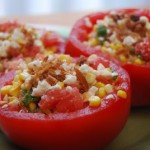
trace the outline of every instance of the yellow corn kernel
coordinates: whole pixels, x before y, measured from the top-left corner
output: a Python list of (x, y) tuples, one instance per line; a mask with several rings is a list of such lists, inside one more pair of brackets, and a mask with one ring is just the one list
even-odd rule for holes
[(108, 94), (113, 92), (113, 86), (110, 84), (106, 84), (104, 88), (105, 88), (106, 93)]
[(14, 78), (13, 82), (18, 82), (19, 79), (19, 75), (16, 75)]
[(110, 47), (115, 50), (119, 50), (123, 48), (124, 47), (120, 44), (110, 44)]
[(64, 82), (58, 82), (57, 84), (61, 86), (62, 87), (64, 87)]
[(126, 99), (127, 97), (127, 93), (126, 92), (122, 90), (118, 90), (117, 92), (117, 96), (121, 98)]
[(25, 40), (21, 39), (23, 38), (18, 38), (17, 41), (19, 44), (25, 44)]
[(48, 56), (54, 54), (54, 52), (50, 50), (46, 50), (44, 54), (46, 55), (44, 56)]
[(24, 59), (26, 60), (25, 61), (28, 63), (30, 63), (32, 60), (33, 59), (28, 57)]
[(9, 96), (11, 97), (8, 97), (9, 102), (10, 102), (17, 99), (17, 97), (13, 96)]
[(138, 59), (135, 59), (134, 63), (139, 65), (144, 64), (144, 60), (143, 62), (140, 58), (136, 58)]
[(124, 55), (120, 55), (119, 59), (120, 59), (121, 62), (126, 62), (127, 60), (127, 59)]
[(104, 87), (100, 87), (102, 88), (99, 88), (98, 92), (98, 96), (101, 98), (107, 95), (106, 91)]
[(90, 85), (95, 84), (96, 80), (96, 75), (92, 73), (87, 73), (85, 77), (89, 85), (90, 84), (92, 84)]
[(18, 105), (19, 104), (19, 100), (17, 98), (9, 102), (10, 105)]
[(13, 85), (9, 91), (9, 95), (17, 97), (20, 93), (20, 86), (22, 85), (18, 84), (14, 84), (16, 85)]
[(98, 40), (94, 38), (93, 38), (89, 40), (91, 46), (95, 46), (98, 45)]
[(89, 106), (94, 107), (98, 107), (101, 103), (101, 98), (97, 96), (91, 96), (89, 99)]
[(102, 47), (102, 52), (107, 53), (108, 53), (108, 51), (106, 47)]
[(11, 89), (12, 85), (7, 85), (3, 87), (2, 86), (1, 90), (0, 90), (2, 95), (7, 95), (5, 94), (9, 93), (10, 89)]
[(98, 82), (94, 85), (98, 88), (104, 87), (105, 83), (104, 85), (102, 82)]
[(62, 54), (59, 56), (59, 59), (63, 61), (72, 62), (72, 58), (68, 55)]
[(37, 107), (35, 103), (33, 103), (33, 102), (29, 104), (29, 109), (31, 112), (35, 111), (36, 107)]
[(83, 100), (84, 102), (88, 101), (91, 95), (89, 92), (84, 92), (82, 95)]

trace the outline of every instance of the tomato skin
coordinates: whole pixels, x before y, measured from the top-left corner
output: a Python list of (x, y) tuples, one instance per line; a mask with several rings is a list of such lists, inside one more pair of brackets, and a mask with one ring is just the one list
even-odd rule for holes
[[(76, 57), (80, 55), (83, 55), (88, 56), (94, 53), (116, 62), (118, 65), (122, 65), (123, 68), (127, 70), (131, 78), (132, 90), (132, 106), (139, 106), (150, 105), (150, 95), (148, 94), (149, 90), (148, 91), (149, 88), (148, 83), (150, 86), (149, 81), (149, 79), (147, 78), (149, 75), (150, 66), (149, 65), (141, 66), (137, 66), (133, 64), (123, 64), (116, 60), (110, 56), (103, 54), (99, 51), (102, 51), (93, 47), (86, 47), (83, 43), (84, 40), (87, 39), (87, 36), (89, 32), (90, 32), (92, 27), (90, 28), (86, 26), (84, 18), (88, 17), (92, 23), (93, 24), (95, 24), (97, 19), (103, 19), (109, 12), (110, 11), (107, 12), (99, 12), (91, 14), (88, 15), (78, 20), (72, 29), (72, 30), (69, 36), (66, 47), (66, 53)], [(131, 13), (136, 14), (141, 16), (142, 15), (146, 16), (150, 21), (150, 12), (149, 10), (139, 9), (120, 9), (116, 12)], [(147, 54), (145, 55), (147, 56), (143, 55), (147, 58), (149, 54), (149, 50), (147, 50)], [(134, 72), (132, 71), (133, 69), (134, 71)], [(139, 72), (142, 71), (144, 72)], [(84, 35), (84, 39), (83, 37)], [(146, 79), (145, 77), (146, 75)]]
[(124, 126), (127, 120), (130, 108), (130, 80), (128, 75), (125, 70), (113, 63), (103, 58), (99, 58), (92, 63), (97, 66), (99, 62), (104, 63), (109, 66), (113, 68), (119, 75), (118, 82), (117, 80), (116, 85), (120, 86), (126, 91), (128, 96), (126, 100), (118, 97), (114, 92), (115, 99), (108, 99), (110, 100), (104, 99), (102, 102), (101, 107), (96, 108), (92, 108), (88, 106), (82, 109), (73, 112), (61, 113), (57, 112), (47, 115), (40, 113), (29, 113), (13, 111), (8, 110), (0, 108), (0, 127), (3, 132), (16, 144), (28, 149), (33, 149), (42, 150), (40, 149), (50, 150), (48, 149), (56, 150), (60, 149), (65, 150), (78, 150), (76, 149), (91, 150), (91, 149), (98, 150), (104, 148), (108, 144), (117, 136)]
[(150, 97), (149, 93), (150, 79), (149, 81), (150, 73), (150, 66), (142, 66), (130, 64), (125, 64), (124, 63), (123, 68), (126, 69), (130, 76), (132, 89), (132, 106), (139, 106), (150, 105)]

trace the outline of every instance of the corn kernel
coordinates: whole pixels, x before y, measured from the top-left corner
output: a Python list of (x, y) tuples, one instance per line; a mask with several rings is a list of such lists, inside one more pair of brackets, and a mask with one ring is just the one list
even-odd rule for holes
[(89, 99), (89, 106), (94, 107), (98, 107), (101, 103), (101, 98), (97, 96), (91, 96)]
[(87, 73), (85, 77), (89, 85), (90, 83), (91, 85), (95, 83), (96, 81), (96, 75), (92, 73)]
[(47, 50), (45, 52), (45, 56), (48, 56), (54, 53), (53, 51)]
[(82, 95), (83, 100), (84, 102), (88, 101), (91, 95), (89, 92), (84, 92)]
[(108, 53), (108, 51), (106, 47), (102, 47), (102, 52), (107, 53)]
[(91, 46), (95, 46), (98, 45), (98, 40), (94, 38), (93, 38), (89, 40)]
[(104, 87), (100, 87), (102, 88), (99, 88), (98, 92), (98, 96), (101, 98), (107, 95), (106, 91)]
[(113, 92), (113, 86), (110, 84), (106, 84), (104, 88), (105, 88), (107, 94), (108, 94)]
[(18, 38), (17, 41), (19, 44), (25, 44), (25, 42), (22, 38)]
[(8, 93), (9, 93), (10, 89), (11, 89), (12, 85), (7, 85), (3, 87), (2, 86), (1, 90), (0, 90), (2, 95), (4, 95)]
[(137, 58), (134, 62), (134, 63), (140, 65), (145, 63), (139, 58)]
[(10, 102), (17, 99), (17, 97), (13, 96), (9, 96), (11, 97), (8, 97), (9, 102)]
[(15, 99), (13, 100), (7, 104), (14, 105), (18, 105), (19, 104), (19, 100), (17, 99)]
[(9, 91), (9, 95), (13, 96), (17, 96), (16, 97), (20, 94), (20, 84), (16, 84), (14, 85), (13, 85)]
[(98, 82), (94, 85), (98, 88), (100, 88), (104, 86), (104, 85), (106, 85), (101, 82)]
[(58, 82), (57, 84), (61, 86), (62, 87), (64, 87), (64, 82)]
[(35, 111), (36, 107), (37, 107), (35, 103), (30, 103), (29, 106), (29, 108), (31, 112)]
[(119, 57), (121, 62), (126, 62), (127, 60), (127, 59), (124, 55), (120, 55), (120, 57)]
[(117, 92), (117, 96), (121, 98), (126, 99), (127, 97), (127, 93), (126, 92), (122, 90), (118, 90)]
[(62, 54), (59, 56), (59, 59), (63, 61), (72, 62), (72, 58), (68, 55)]

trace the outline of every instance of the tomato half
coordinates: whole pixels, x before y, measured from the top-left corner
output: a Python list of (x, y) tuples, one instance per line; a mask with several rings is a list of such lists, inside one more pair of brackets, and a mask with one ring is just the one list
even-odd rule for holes
[[(94, 53), (108, 58), (114, 61), (114, 59), (108, 54), (109, 55), (102, 54), (101, 48), (99, 47), (93, 47), (83, 44), (83, 40), (84, 41), (88, 39), (88, 35), (91, 31), (93, 27), (97, 20), (103, 20), (105, 16), (106, 16), (111, 12), (99, 12), (91, 14), (90, 14), (78, 20), (75, 24), (69, 36), (66, 47), (66, 52), (67, 54), (71, 54), (73, 56), (78, 56), (82, 54), (83, 55), (88, 56)], [(143, 65), (137, 65), (125, 63), (122, 64), (118, 59), (116, 62), (118, 65), (122, 65), (123, 68), (127, 70), (131, 78), (132, 89), (132, 105), (135, 106), (139, 106), (150, 105), (150, 101), (149, 88), (149, 82), (150, 82), (148, 78), (150, 75), (150, 68), (149, 64)], [(150, 12), (149, 10), (139, 9), (122, 9), (118, 10), (114, 10), (117, 12), (121, 12), (125, 14), (131, 13), (140, 16), (146, 16), (150, 21)], [(149, 55), (149, 50), (148, 48), (145, 50), (141, 50), (141, 54), (142, 53), (146, 52), (145, 56), (143, 53), (143, 55), (146, 59)], [(92, 24), (92, 26), (87, 26), (85, 19), (88, 18)], [(148, 44), (145, 45), (143, 44), (145, 48)], [(138, 48), (142, 48), (139, 45)]]
[[(88, 150), (94, 149), (94, 150), (103, 148), (113, 140), (117, 136), (124, 126), (127, 120), (130, 108), (130, 80), (128, 75), (125, 70), (113, 63), (103, 58), (99, 58), (93, 62), (93, 67), (95, 67), (100, 63), (101, 63), (114, 69), (118, 74), (118, 79), (116, 83), (117, 87), (121, 88), (125, 90), (127, 94), (127, 98), (122, 98), (113, 93), (113, 99), (107, 99), (107, 98), (103, 100), (100, 107), (93, 108), (89, 106), (86, 106), (79, 110), (72, 112), (65, 112), (67, 113), (57, 112), (51, 113), (47, 115), (43, 113), (33, 113), (12, 111), (4, 108), (0, 108), (0, 128), (6, 135), (10, 139), (15, 143), (20, 146), (28, 149), (47, 149), (45, 150), (53, 149), (57, 150), (58, 149), (66, 150), (75, 149), (84, 149)], [(66, 91), (63, 95), (63, 103), (60, 107), (66, 103), (65, 98), (71, 97), (71, 99), (78, 98), (80, 104), (80, 96), (78, 95), (73, 96), (69, 95), (65, 95)], [(59, 96), (57, 95), (53, 98), (57, 100)], [(76, 92), (76, 88), (74, 88), (74, 95)], [(42, 107), (44, 107), (44, 103), (41, 102)]]

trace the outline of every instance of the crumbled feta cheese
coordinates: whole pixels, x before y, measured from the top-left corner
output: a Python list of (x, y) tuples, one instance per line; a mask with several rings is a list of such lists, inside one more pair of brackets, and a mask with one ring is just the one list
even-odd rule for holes
[(109, 38), (110, 41), (114, 43), (120, 43), (119, 40), (118, 40), (115, 32), (113, 32), (113, 33)]
[(20, 75), (25, 79), (27, 79), (30, 75), (27, 70), (28, 69), (24, 69), (22, 73)]
[(27, 67), (27, 63), (26, 65), (25, 61), (21, 61), (21, 63), (19, 65), (19, 69), (26, 69)]
[(93, 70), (91, 67), (86, 64), (84, 64), (80, 66), (79, 69), (82, 73), (87, 73)]
[(95, 95), (98, 90), (98, 88), (94, 86), (90, 87), (92, 88), (89, 88), (88, 92), (91, 96), (95, 96)]
[(66, 89), (67, 91), (71, 92), (72, 91), (72, 87), (71, 86), (67, 86)]
[(21, 86), (22, 89), (26, 89), (30, 87), (31, 77), (31, 75), (27, 76), (27, 77), (24, 82)]
[(38, 84), (36, 88), (33, 88), (32, 96), (41, 96), (49, 89), (51, 85), (45, 80), (41, 80), (43, 81), (38, 81)]
[(104, 70), (97, 70), (97, 76), (101, 76), (106, 78), (107, 79), (111, 79), (112, 77), (112, 73), (106, 69), (102, 69)]
[(101, 26), (105, 25), (104, 24), (104, 21), (102, 20), (97, 20), (96, 23), (96, 25)]
[(87, 60), (89, 62), (93, 61), (94, 60), (98, 57), (96, 54), (93, 54), (89, 56)]
[(9, 34), (8, 33), (0, 32), (0, 37), (1, 39), (5, 39), (9, 37)]
[(85, 23), (87, 27), (92, 27), (92, 23), (88, 17), (87, 17), (83, 20), (85, 20)]
[(34, 41), (34, 45), (37, 46), (42, 47), (43, 45), (42, 41), (38, 39)]
[(21, 32), (19, 28), (18, 28), (14, 29), (14, 30), (11, 36), (12, 40), (16, 41), (21, 38), (21, 39), (25, 39), (25, 35)]
[(60, 66), (66, 71), (68, 71), (72, 69), (73, 67), (74, 69), (75, 64), (71, 63), (72, 64), (67, 64), (69, 63), (65, 62)]
[(124, 38), (123, 43), (123, 44), (128, 46), (132, 46), (132, 43), (133, 45), (136, 41), (136, 39), (132, 38), (134, 37), (128, 36)]
[(144, 22), (148, 22), (148, 18), (145, 16), (141, 16), (140, 19), (140, 21)]
[(75, 84), (77, 81), (77, 77), (74, 75), (68, 74), (70, 75), (66, 75), (66, 77), (64, 81), (65, 84)]
[(6, 41), (0, 41), (0, 57), (6, 57), (7, 56), (7, 52), (11, 44), (8, 40), (4, 40)]
[(101, 70), (105, 69), (104, 65), (100, 63), (97, 68), (97, 70)]
[(39, 68), (41, 65), (42, 61), (38, 59), (36, 60), (35, 60), (29, 63), (28, 66), (28, 67), (33, 69), (34, 71), (34, 68)]
[(106, 17), (104, 18), (104, 22), (106, 26), (111, 25), (115, 25), (115, 23), (112, 18)]
[(52, 61), (54, 58), (54, 56), (53, 55), (49, 55), (48, 57), (48, 61)]
[(20, 44), (19, 46), (18, 42), (14, 41), (11, 41), (10, 44), (11, 47), (16, 48), (20, 48)]
[(107, 93), (108, 94), (113, 92), (113, 86), (110, 84), (106, 84), (105, 87), (105, 89)]
[(61, 75), (61, 70), (55, 70), (55, 74), (57, 75)]

